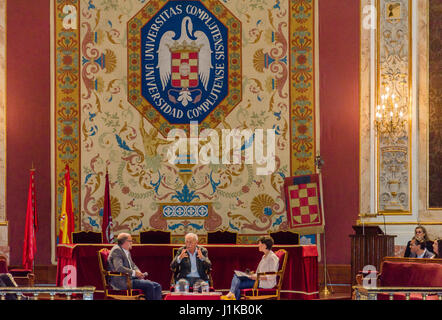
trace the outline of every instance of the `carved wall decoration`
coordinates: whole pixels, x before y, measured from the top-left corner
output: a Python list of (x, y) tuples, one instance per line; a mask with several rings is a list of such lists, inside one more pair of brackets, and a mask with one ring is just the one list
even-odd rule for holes
[(394, 94), (399, 109), (408, 119), (408, 125), (391, 135), (381, 134), (377, 138), (378, 164), (378, 211), (388, 214), (411, 214), (411, 101), (411, 74), (412, 70), (411, 49), (412, 34), (411, 15), (411, 1), (407, 0), (394, 1), (384, 0), (378, 0), (377, 55), (378, 59), (377, 70), (377, 105), (382, 105), (381, 96), (385, 94), (390, 90), (390, 94)]

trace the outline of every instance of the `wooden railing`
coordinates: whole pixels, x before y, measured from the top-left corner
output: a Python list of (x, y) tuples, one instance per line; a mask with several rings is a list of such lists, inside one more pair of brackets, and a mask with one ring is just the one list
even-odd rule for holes
[(38, 296), (41, 294), (49, 294), (51, 300), (55, 300), (55, 295), (65, 295), (67, 300), (71, 300), (72, 294), (81, 294), (84, 300), (93, 300), (93, 295), (96, 287), (89, 286), (87, 287), (0, 287), (0, 300), (5, 300), (6, 294), (16, 294), (18, 300), (22, 300), (24, 296), (30, 296), (34, 300), (38, 300)]
[(394, 294), (400, 293), (405, 295), (405, 300), (410, 300), (410, 294), (420, 294), (423, 300), (427, 300), (427, 297), (431, 295), (438, 295), (438, 300), (442, 300), (442, 287), (375, 287), (371, 288), (362, 286), (353, 286), (352, 288), (354, 289), (355, 295), (354, 295), (356, 300), (377, 300), (379, 294), (388, 294), (390, 300), (394, 300)]

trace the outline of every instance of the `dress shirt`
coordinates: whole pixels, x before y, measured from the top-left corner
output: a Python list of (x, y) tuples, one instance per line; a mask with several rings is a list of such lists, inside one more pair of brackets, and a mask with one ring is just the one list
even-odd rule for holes
[[(196, 248), (194, 252), (192, 255), (188, 249), (186, 252), (189, 257), (191, 265), (191, 272), (186, 276), (188, 277), (192, 277), (199, 278), (200, 276), (197, 269), (197, 264), (196, 260), (197, 256), (197, 250)], [(181, 260), (178, 256), (177, 260), (178, 264), (182, 261)]]
[(122, 248), (127, 257), (128, 261), (129, 261), (130, 269), (134, 270), (132, 271), (132, 277), (136, 277), (136, 272), (133, 268), (131, 261), (130, 254), (131, 253), (127, 250), (123, 248)]
[[(269, 272), (276, 272), (278, 271), (279, 263), (279, 259), (277, 255), (272, 251), (270, 251), (267, 255), (266, 257), (264, 254), (259, 264), (256, 272), (258, 273)], [(268, 280), (260, 280), (259, 287), (262, 288), (273, 288), (276, 284), (276, 275), (269, 275), (271, 276), (266, 276)]]

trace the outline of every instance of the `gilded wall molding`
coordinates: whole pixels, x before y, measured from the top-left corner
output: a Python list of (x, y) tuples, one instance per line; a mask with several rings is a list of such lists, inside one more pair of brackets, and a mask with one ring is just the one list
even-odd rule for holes
[(434, 221), (440, 220), (442, 212), (442, 208), (431, 208), (429, 204), (429, 134), (430, 104), (430, 97), (429, 93), (430, 87), (429, 53), (430, 55), (429, 44), (430, 33), (429, 28), (429, 18), (430, 2), (426, 0), (419, 0), (418, 5), (419, 10), (418, 27), (419, 77), (418, 79), (419, 83), (418, 97), (419, 107), (419, 184), (419, 220)]

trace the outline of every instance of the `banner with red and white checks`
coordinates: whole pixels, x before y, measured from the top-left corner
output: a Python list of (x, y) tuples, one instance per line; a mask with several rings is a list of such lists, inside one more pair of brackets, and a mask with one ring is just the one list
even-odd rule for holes
[(290, 228), (294, 231), (300, 234), (315, 234), (324, 232), (324, 220), (321, 206), (320, 187), (320, 180), (318, 174), (299, 176), (286, 178), (284, 184), (284, 195), (286, 204), (287, 220)]

